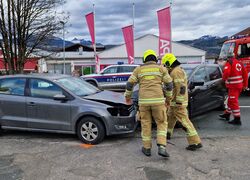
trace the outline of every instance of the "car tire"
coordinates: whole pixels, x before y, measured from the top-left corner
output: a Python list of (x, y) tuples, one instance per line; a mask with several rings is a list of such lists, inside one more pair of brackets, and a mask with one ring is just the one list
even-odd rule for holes
[(82, 119), (81, 119), (77, 126), (77, 133), (78, 137), (83, 143), (88, 144), (98, 144), (103, 141), (103, 140), (105, 136), (105, 130), (104, 126), (101, 121), (93, 117), (86, 117)]
[(0, 125), (0, 135), (2, 135), (3, 131)]

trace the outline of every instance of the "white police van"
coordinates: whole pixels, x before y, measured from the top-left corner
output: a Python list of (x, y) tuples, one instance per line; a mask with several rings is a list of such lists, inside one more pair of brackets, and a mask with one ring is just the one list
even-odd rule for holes
[(121, 64), (123, 65), (111, 65), (103, 69), (100, 73), (87, 75), (81, 76), (81, 78), (93, 85), (101, 89), (120, 91), (121, 90), (125, 90), (126, 84), (127, 81), (130, 76), (135, 68), (140, 65), (127, 65)]

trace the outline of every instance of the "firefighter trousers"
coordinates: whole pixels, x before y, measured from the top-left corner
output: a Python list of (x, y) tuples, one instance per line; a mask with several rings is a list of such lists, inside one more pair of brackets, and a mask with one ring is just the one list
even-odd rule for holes
[(240, 88), (228, 88), (228, 97), (227, 106), (226, 113), (230, 113), (229, 114), (233, 113), (233, 116), (236, 117), (240, 117), (240, 113), (239, 102), (238, 100), (241, 92), (243, 90)]
[(142, 132), (141, 133), (143, 145), (144, 148), (148, 149), (152, 147), (152, 120), (154, 119), (157, 125), (157, 144), (160, 145), (166, 146), (166, 141), (167, 123), (167, 119), (166, 108), (164, 104), (162, 105), (151, 105), (141, 106), (139, 107), (139, 111), (140, 115)]
[(184, 106), (172, 106), (169, 108), (168, 115), (168, 133), (172, 136), (175, 124), (176, 124), (177, 120), (179, 121), (186, 130), (187, 140), (189, 145), (193, 144), (197, 144), (201, 143), (200, 137), (199, 137), (197, 132), (193, 125), (188, 116), (187, 108)]

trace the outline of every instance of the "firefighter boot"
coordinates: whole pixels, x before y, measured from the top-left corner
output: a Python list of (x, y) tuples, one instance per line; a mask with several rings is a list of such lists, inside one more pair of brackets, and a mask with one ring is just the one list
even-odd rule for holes
[(162, 145), (158, 145), (158, 155), (165, 157), (169, 157), (169, 155), (166, 150), (166, 147)]
[(230, 113), (222, 113), (224, 114), (220, 114), (219, 116), (221, 119), (225, 119), (227, 121), (231, 120), (230, 119)]
[(234, 120), (229, 121), (228, 123), (230, 124), (237, 125), (241, 125), (242, 124), (241, 121), (240, 117), (234, 117)]
[(198, 149), (202, 148), (202, 144), (200, 143), (198, 144), (192, 144), (185, 148), (188, 150), (193, 151), (194, 151)]
[(143, 147), (142, 146), (142, 151), (144, 155), (149, 156), (151, 156), (151, 149), (147, 149)]

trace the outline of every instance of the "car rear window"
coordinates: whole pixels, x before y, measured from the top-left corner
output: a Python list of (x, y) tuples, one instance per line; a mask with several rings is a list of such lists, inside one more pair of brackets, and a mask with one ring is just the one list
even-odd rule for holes
[(26, 80), (25, 78), (8, 78), (6, 79), (1, 79), (0, 82), (0, 94), (6, 94), (13, 95), (24, 96)]

